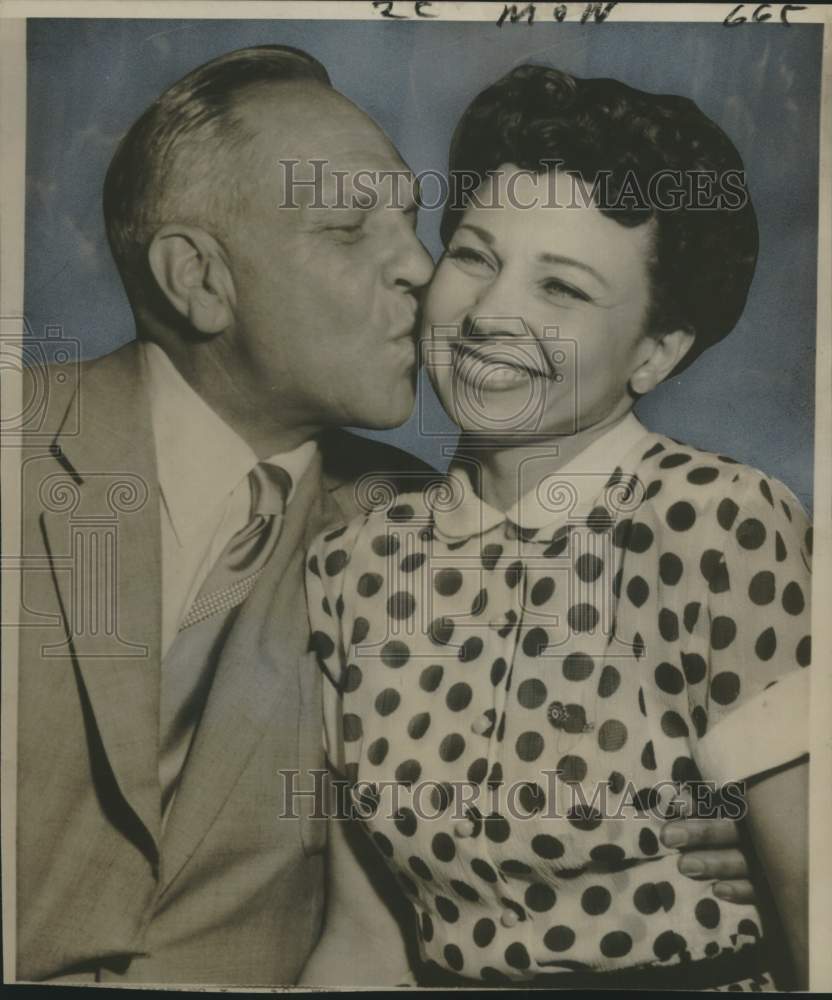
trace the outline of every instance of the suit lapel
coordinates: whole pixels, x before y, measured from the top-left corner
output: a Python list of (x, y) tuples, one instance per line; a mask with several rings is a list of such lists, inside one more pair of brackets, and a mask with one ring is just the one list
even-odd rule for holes
[(41, 520), (68, 632), (68, 642), (44, 648), (43, 658), (73, 656), (79, 668), (106, 756), (122, 794), (156, 842), (159, 836), (158, 734), (160, 631), (160, 561), (159, 497), (149, 402), (136, 342), (84, 368), (79, 388), (80, 433), (71, 435), (59, 431), (51, 450), (58, 463), (40, 487), (45, 509)]
[[(210, 828), (268, 725), (278, 725), (276, 707), (279, 697), (294, 703), (299, 699), (299, 666), (307, 650), (309, 636), (303, 582), (303, 567), (307, 541), (339, 515), (321, 485), (320, 456), (316, 455), (288, 507), (277, 548), (245, 604), (227, 639), (167, 823), (163, 841), (162, 892), (169, 886)], [(295, 760), (275, 761), (275, 768), (295, 766)]]

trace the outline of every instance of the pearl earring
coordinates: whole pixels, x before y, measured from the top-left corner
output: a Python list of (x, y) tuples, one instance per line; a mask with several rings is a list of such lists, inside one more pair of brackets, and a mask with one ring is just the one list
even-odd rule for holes
[(650, 372), (641, 370), (633, 374), (630, 380), (630, 385), (632, 389), (636, 394), (641, 395), (645, 394), (653, 388), (655, 383)]

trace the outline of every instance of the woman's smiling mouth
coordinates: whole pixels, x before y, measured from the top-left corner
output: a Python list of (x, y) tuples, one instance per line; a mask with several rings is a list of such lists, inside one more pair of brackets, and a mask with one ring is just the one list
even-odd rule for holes
[(466, 381), (474, 384), (481, 389), (505, 389), (528, 383), (530, 378), (553, 379), (553, 373), (545, 370), (539, 347), (506, 339), (497, 341), (487, 340), (473, 345), (469, 343), (458, 343), (454, 345), (454, 374)]

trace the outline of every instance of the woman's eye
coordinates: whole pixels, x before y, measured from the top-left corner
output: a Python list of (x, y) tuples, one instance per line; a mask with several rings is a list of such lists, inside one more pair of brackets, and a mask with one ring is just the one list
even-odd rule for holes
[(473, 269), (493, 269), (493, 265), (490, 259), (478, 251), (472, 248), (464, 246), (459, 246), (448, 249), (447, 256), (463, 265)]
[(554, 297), (563, 297), (586, 302), (590, 301), (590, 297), (582, 291), (557, 279), (547, 279), (542, 284), (543, 290), (548, 294)]
[(328, 227), (328, 231), (332, 232), (343, 238), (353, 240), (359, 237), (363, 228), (363, 223), (359, 222), (354, 224)]

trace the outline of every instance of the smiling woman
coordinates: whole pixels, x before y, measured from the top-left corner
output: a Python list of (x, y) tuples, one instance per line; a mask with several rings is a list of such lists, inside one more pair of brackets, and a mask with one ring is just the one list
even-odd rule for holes
[[(463, 432), (443, 490), (406, 496), (322, 537), (312, 548), (306, 584), (315, 645), (325, 676), (326, 741), (332, 770), (375, 802), (362, 825), (412, 905), (418, 980), (426, 985), (772, 989), (773, 931), (754, 905), (720, 905), (706, 880), (685, 879), (678, 871), (678, 849), (660, 839), (662, 818), (697, 796), (701, 783), (749, 782), (747, 825), (775, 896), (801, 984), (806, 968), (805, 778), (811, 530), (800, 504), (784, 485), (756, 470), (650, 432), (631, 413), (634, 402), (729, 332), (741, 314), (754, 270), (758, 232), (750, 200), (621, 207), (628, 176), (647, 191), (656, 172), (674, 170), (691, 176), (743, 170), (731, 141), (688, 99), (641, 93), (613, 80), (579, 80), (545, 67), (521, 65), (474, 100), (453, 136), (451, 170), (477, 171), (482, 180), (464, 208), (449, 206), (441, 227), (446, 249), (424, 302), (422, 334), (429, 373), (444, 408)], [(395, 983), (407, 964), (400, 931), (365, 886), (336, 832), (332, 849), (332, 893), (326, 932), (303, 977), (308, 983), (336, 982), (344, 957), (375, 973), (371, 981)], [(395, 805), (378, 790), (397, 788)]]

